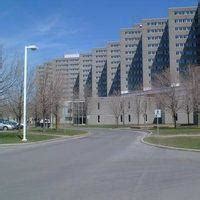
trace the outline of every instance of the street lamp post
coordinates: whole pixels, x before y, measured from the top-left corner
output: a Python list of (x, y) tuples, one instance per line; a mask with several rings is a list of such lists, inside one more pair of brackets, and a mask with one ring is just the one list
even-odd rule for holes
[(22, 141), (25, 142), (27, 141), (26, 134), (27, 125), (26, 122), (27, 121), (26, 116), (26, 112), (27, 96), (27, 55), (28, 49), (32, 50), (36, 50), (38, 49), (36, 45), (28, 45), (30, 46), (25, 46), (24, 59), (24, 103), (23, 101), (24, 105), (23, 120), (23, 137)]

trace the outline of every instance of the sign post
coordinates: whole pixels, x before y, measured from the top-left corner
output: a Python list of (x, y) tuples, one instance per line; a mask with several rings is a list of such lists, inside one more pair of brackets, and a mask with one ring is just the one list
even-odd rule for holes
[(161, 110), (160, 109), (156, 109), (154, 113), (155, 113), (155, 117), (157, 118), (157, 134), (159, 134), (159, 122), (158, 118), (161, 118)]

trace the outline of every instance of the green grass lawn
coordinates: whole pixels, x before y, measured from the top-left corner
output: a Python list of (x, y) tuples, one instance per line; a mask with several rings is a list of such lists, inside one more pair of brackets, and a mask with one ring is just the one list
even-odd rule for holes
[[(44, 133), (42, 129), (43, 128), (30, 128), (27, 132), (27, 136), (28, 142), (34, 142), (46, 140), (52, 139), (59, 138), (59, 135), (66, 136), (73, 136), (78, 135), (85, 134), (88, 132), (86, 131), (70, 129), (57, 129), (59, 130), (51, 129), (46, 129)], [(22, 129), (19, 133), (16, 129), (15, 131), (0, 131), (0, 144), (8, 144), (19, 143), (23, 143), (22, 140)]]
[[(173, 135), (188, 134), (200, 134), (200, 128), (192, 127), (182, 127), (178, 128), (160, 128), (159, 130), (159, 134), (162, 135)], [(157, 134), (156, 129), (152, 129), (151, 131), (155, 134)]]
[[(12, 132), (0, 132), (0, 144), (6, 144), (19, 143), (23, 143), (22, 140), (22, 133), (18, 134), (18, 132), (14, 131)], [(34, 142), (46, 140), (57, 138), (56, 136), (51, 135), (47, 136), (49, 135), (41, 135), (27, 134), (28, 143), (29, 142)]]
[(186, 136), (168, 137), (151, 136), (144, 139), (144, 141), (146, 141), (150, 143), (163, 145), (168, 146), (181, 148), (192, 149), (200, 149), (200, 136)]
[(51, 128), (45, 129), (45, 131), (44, 133), (42, 128), (31, 128), (29, 131), (34, 134), (35, 133), (39, 133), (43, 134), (41, 133), (52, 135), (60, 135), (69, 136), (73, 136), (78, 135), (85, 134), (88, 132), (86, 131), (79, 130), (69, 129), (57, 129), (59, 130), (53, 129), (49, 129)]

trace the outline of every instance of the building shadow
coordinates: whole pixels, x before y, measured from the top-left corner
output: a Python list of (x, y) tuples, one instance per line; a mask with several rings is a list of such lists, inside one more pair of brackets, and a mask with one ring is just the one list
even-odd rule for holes
[(84, 97), (86, 98), (87, 97), (91, 97), (92, 95), (92, 68), (91, 68), (87, 78), (86, 82), (84, 86)]
[(132, 91), (136, 90), (142, 85), (143, 81), (143, 74), (142, 57), (142, 37), (141, 37), (139, 42), (134, 56), (132, 60), (131, 66), (128, 73), (128, 91)]
[(151, 75), (150, 73), (151, 79), (151, 84), (153, 88), (157, 87), (157, 76), (163, 72), (167, 69), (168, 69), (170, 65), (169, 56), (169, 34), (168, 25), (167, 23), (164, 29), (163, 34), (160, 41), (158, 48), (155, 55), (154, 60), (151, 66)]
[(116, 94), (116, 92), (121, 91), (121, 81), (120, 77), (121, 71), (121, 64), (119, 64), (117, 68), (117, 70), (114, 77), (110, 90), (108, 94), (110, 96)]
[(105, 62), (100, 78), (98, 82), (98, 96), (101, 97), (106, 97), (107, 95), (107, 62)]

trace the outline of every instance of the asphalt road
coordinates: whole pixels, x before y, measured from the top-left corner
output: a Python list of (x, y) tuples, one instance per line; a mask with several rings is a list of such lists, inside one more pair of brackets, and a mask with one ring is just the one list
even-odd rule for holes
[(167, 150), (149, 146), (139, 143), (141, 133), (125, 130), (122, 131), (97, 129), (92, 131), (92, 135), (85, 138), (73, 140), (70, 139), (46, 144), (31, 145), (20, 147), (16, 147), (0, 148), (0, 199), (3, 200), (200, 200), (200, 153)]

